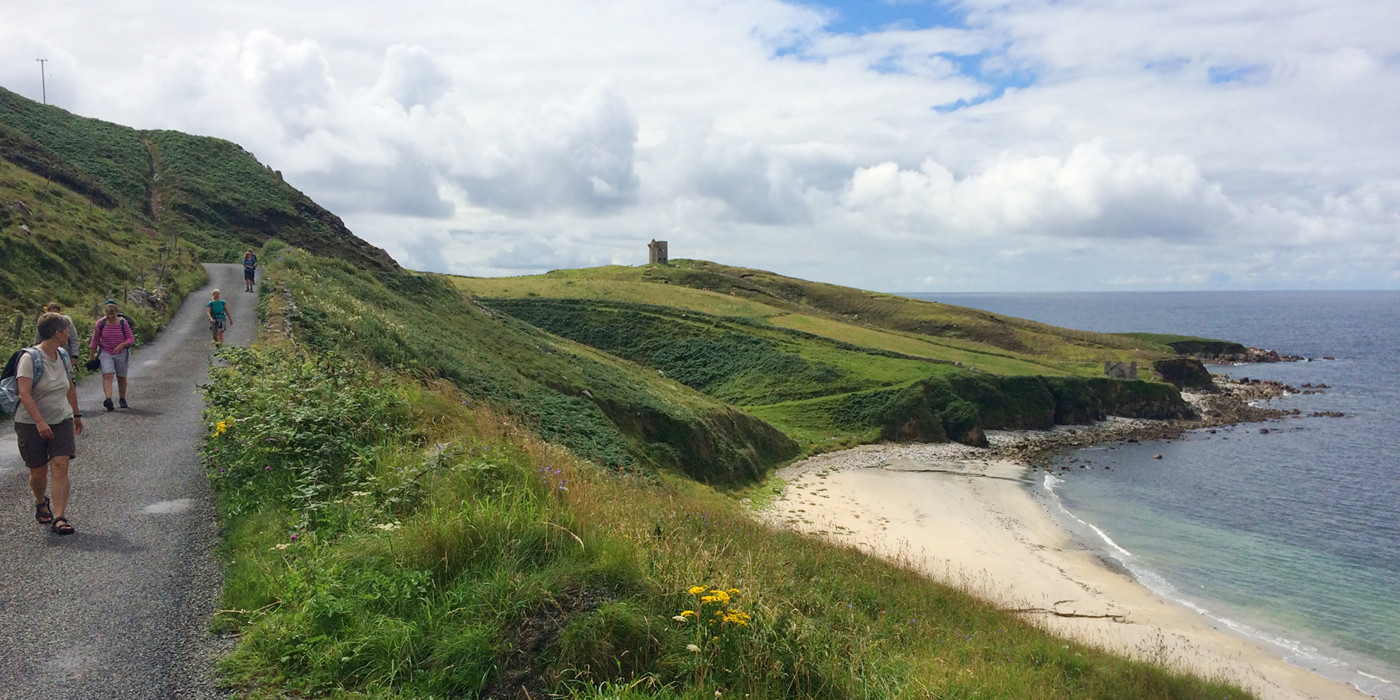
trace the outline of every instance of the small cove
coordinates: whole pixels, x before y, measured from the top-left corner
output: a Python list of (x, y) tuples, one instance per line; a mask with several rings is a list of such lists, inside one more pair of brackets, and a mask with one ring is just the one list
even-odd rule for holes
[(1323, 393), (1290, 395), (1272, 404), (1304, 413), (1340, 411), (1343, 418), (1302, 418), (1190, 433), (1175, 441), (1097, 446), (1062, 457), (1070, 472), (1051, 479), (1038, 478), (1037, 490), (1053, 514), (1062, 506), (1061, 520), (1088, 546), (1129, 568), (1142, 582), (1244, 634), (1267, 640), (1290, 662), (1348, 682), (1385, 700), (1400, 698), (1400, 553), (1400, 481), (1392, 455), (1400, 454), (1400, 331), (1395, 325), (1400, 298), (1397, 292), (1193, 292), (1189, 293), (959, 294), (917, 296), (1084, 330), (1165, 332), (1218, 338), (1310, 357), (1334, 356), (1336, 360), (1210, 368), (1233, 376), (1280, 380), (1291, 385), (1327, 384)]

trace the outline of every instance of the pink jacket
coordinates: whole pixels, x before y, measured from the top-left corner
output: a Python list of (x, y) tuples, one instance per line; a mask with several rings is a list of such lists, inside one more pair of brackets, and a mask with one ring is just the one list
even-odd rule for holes
[(109, 354), (115, 354), (117, 346), (123, 343), (129, 343), (134, 341), (134, 336), (130, 327), (126, 320), (119, 317), (118, 324), (108, 324), (104, 317), (97, 322), (89, 348), (94, 350), (98, 348)]

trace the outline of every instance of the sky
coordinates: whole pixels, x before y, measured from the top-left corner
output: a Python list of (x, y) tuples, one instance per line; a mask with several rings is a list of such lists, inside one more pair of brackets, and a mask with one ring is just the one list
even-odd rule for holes
[(949, 292), (1400, 288), (1400, 5), (1393, 0), (742, 0), (322, 1), (0, 0), (0, 86), (80, 114), (144, 129), (172, 129), (236, 141), (407, 268), (477, 276), (533, 275), (557, 268), (645, 264), (649, 240), (667, 240), (671, 258), (697, 258), (885, 292)]

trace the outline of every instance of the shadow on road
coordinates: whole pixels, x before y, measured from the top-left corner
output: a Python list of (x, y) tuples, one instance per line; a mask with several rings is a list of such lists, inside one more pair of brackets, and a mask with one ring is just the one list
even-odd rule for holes
[(94, 532), (79, 530), (72, 535), (60, 536), (52, 533), (45, 543), (47, 547), (82, 551), (105, 552), (124, 554), (142, 553), (147, 547), (134, 543), (126, 537), (118, 533), (102, 532)]

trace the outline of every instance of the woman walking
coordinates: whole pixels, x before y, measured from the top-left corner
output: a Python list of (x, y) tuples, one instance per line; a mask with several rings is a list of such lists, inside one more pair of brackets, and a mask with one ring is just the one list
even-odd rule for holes
[(114, 411), (112, 396), (112, 378), (116, 376), (120, 408), (129, 408), (127, 401), (127, 378), (129, 363), (129, 349), (135, 341), (132, 329), (128, 321), (118, 313), (118, 306), (109, 300), (104, 309), (105, 316), (97, 321), (90, 346), (90, 354), (97, 357), (100, 363), (104, 396), (103, 406), (108, 411)]
[(222, 344), (225, 326), (232, 326), (232, 318), (227, 307), (227, 302), (220, 298), (221, 294), (220, 289), (213, 289), (212, 294), (212, 300), (206, 303), (206, 310), (214, 343)]
[(17, 364), (16, 373), (20, 405), (16, 410), (14, 424), (20, 453), (29, 471), (29, 481), (35, 500), (35, 516), (38, 523), (50, 525), (53, 532), (63, 536), (75, 531), (65, 514), (70, 494), (69, 461), (76, 456), (76, 436), (83, 431), (82, 416), (78, 411), (76, 390), (63, 346), (67, 344), (71, 322), (60, 313), (45, 313), (39, 318), (38, 329), (40, 339), (38, 357), (29, 352), (24, 353)]

